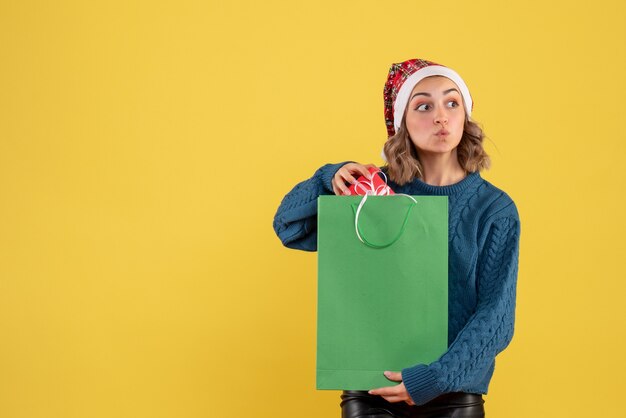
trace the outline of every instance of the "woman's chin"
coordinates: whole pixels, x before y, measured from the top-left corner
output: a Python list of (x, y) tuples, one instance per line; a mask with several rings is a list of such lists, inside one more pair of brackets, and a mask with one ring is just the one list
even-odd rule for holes
[(425, 151), (429, 153), (442, 154), (450, 153), (454, 150), (456, 146), (446, 141), (443, 141), (436, 144), (432, 147), (426, 150)]

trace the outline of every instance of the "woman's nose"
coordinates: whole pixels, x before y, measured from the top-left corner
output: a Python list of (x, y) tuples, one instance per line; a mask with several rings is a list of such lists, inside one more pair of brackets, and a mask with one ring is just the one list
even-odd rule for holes
[(435, 114), (434, 123), (444, 124), (448, 122), (448, 116), (445, 110), (446, 109), (438, 108)]

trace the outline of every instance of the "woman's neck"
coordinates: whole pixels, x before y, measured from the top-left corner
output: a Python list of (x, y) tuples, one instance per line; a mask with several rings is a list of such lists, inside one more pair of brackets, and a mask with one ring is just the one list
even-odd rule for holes
[(434, 154), (420, 155), (420, 161), (423, 168), (423, 174), (422, 181), (427, 184), (434, 186), (445, 186), (457, 183), (466, 177), (467, 173), (460, 165), (458, 161), (456, 147), (452, 152), (445, 154)]

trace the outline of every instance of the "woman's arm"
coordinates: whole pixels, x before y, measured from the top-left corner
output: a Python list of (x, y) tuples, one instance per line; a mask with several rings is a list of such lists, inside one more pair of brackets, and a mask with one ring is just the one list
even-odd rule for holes
[(476, 310), (446, 352), (436, 361), (428, 365), (420, 364), (402, 370), (402, 380), (414, 403), (421, 405), (444, 393), (459, 391), (483, 378), (489, 370), (497, 354), (506, 348), (513, 337), (514, 327), (519, 248), (520, 224), (516, 209), (513, 215), (495, 220), (490, 227), (488, 238), (480, 262), (478, 273), (478, 302)]
[(273, 223), (274, 230), (283, 244), (290, 248), (308, 251), (317, 251), (317, 196), (333, 194), (332, 180), (337, 171), (348, 162), (334, 164), (327, 164), (318, 169), (311, 178), (297, 184), (283, 199), (275, 215)]
[(308, 251), (315, 251), (317, 247), (317, 198), (321, 195), (335, 194), (339, 195), (349, 193), (346, 183), (352, 184), (356, 182), (355, 176), (362, 175), (370, 178), (369, 167), (376, 167), (372, 164), (364, 165), (353, 162), (345, 162), (336, 164), (326, 164), (316, 171), (313, 177), (298, 184), (284, 197), (275, 215), (273, 225), (275, 232), (286, 247)]

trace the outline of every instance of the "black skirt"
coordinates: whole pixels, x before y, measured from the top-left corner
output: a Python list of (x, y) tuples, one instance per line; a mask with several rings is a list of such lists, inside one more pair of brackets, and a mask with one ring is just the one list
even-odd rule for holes
[(344, 390), (341, 397), (342, 418), (360, 418), (364, 417), (371, 418), (485, 418), (484, 401), (482, 395), (460, 392), (447, 393), (440, 396), (423, 405), (409, 405), (405, 402), (390, 403), (378, 395), (371, 395), (366, 391)]

